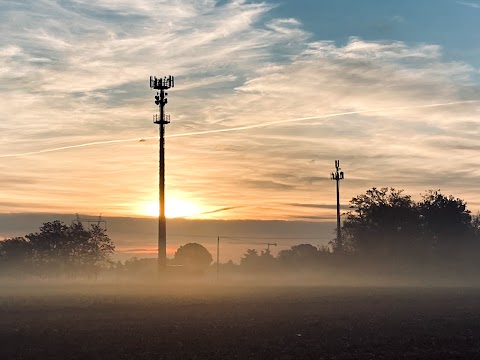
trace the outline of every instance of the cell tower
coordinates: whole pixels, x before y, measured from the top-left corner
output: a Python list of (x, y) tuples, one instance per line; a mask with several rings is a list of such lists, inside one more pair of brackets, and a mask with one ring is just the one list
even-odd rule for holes
[(165, 270), (166, 266), (166, 228), (165, 205), (165, 150), (164, 152), (165, 125), (170, 124), (170, 116), (164, 114), (164, 108), (168, 101), (167, 99), (168, 93), (165, 91), (174, 87), (174, 77), (170, 76), (158, 79), (154, 76), (150, 76), (150, 88), (158, 91), (155, 97), (155, 104), (159, 106), (159, 115), (153, 115), (153, 123), (158, 124), (159, 128), (159, 202), (158, 233), (158, 271), (161, 272)]
[(335, 172), (331, 172), (331, 179), (336, 181), (336, 196), (337, 204), (336, 208), (337, 212), (337, 229), (336, 250), (338, 251), (342, 251), (343, 249), (343, 244), (341, 231), (340, 216), (340, 197), (339, 186), (340, 180), (344, 180), (344, 173), (345, 172), (341, 171), (340, 165), (340, 161), (339, 160), (335, 160), (335, 168), (336, 168)]

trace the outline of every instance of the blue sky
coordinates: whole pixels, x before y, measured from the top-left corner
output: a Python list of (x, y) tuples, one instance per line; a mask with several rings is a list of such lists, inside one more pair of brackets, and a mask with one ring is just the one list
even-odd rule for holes
[(342, 185), (342, 203), (372, 187), (390, 186), (401, 188), (418, 198), (426, 189), (437, 189), (467, 199), (473, 211), (479, 210), (478, 185), (480, 178), (479, 142), (480, 58), (478, 23), (480, 16), (480, 1), (427, 0), (419, 1), (352, 0), (259, 2), (199, 0), (151, 1), (143, 0), (4, 1), (0, 5), (0, 161), (0, 212), (54, 212), (136, 216), (149, 214), (157, 198), (157, 128), (150, 122), (154, 112), (153, 93), (148, 87), (148, 75), (176, 75), (176, 87), (171, 91), (167, 110), (173, 118), (167, 129), (167, 200), (174, 216), (191, 215), (195, 218), (236, 219), (268, 219), (326, 221), (334, 216), (334, 187), (328, 176), (336, 159), (340, 159), (347, 178)]
[(272, 11), (272, 15), (287, 16), (301, 19), (304, 28), (314, 34), (317, 39), (327, 39), (344, 42), (352, 35), (358, 36), (368, 40), (395, 39), (399, 40), (417, 42), (432, 42), (444, 45), (462, 45), (471, 46), (474, 38), (478, 37), (475, 26), (478, 14), (474, 13), (476, 9), (468, 4), (475, 4), (474, 0), (470, 3), (452, 0), (424, 0), (420, 1), (406, 0), (400, 2), (395, 0), (373, 0), (353, 1), (349, 0), (321, 1), (298, 0), (294, 2), (285, 1), (279, 2), (277, 7)]
[(452, 60), (467, 61), (478, 66), (480, 62), (478, 46), (480, 42), (480, 35), (478, 31), (478, 24), (480, 13), (480, 1), (430, 0), (406, 0), (402, 1), (392, 0), (369, 0), (355, 1), (347, 0), (325, 1), (299, 0), (297, 1), (283, 1), (271, 12), (272, 16), (293, 17), (301, 20), (304, 29), (312, 34), (312, 38), (318, 40), (330, 40), (335, 41), (337, 45), (344, 45), (352, 35), (360, 37), (365, 40), (373, 41), (394, 39), (403, 41), (407, 43), (430, 43), (442, 46), (445, 57)]

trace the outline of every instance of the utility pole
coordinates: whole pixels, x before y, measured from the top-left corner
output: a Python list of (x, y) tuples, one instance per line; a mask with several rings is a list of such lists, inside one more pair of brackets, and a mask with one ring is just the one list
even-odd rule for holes
[(219, 263), (220, 245), (220, 236), (218, 236), (217, 239), (217, 254), (216, 259), (217, 257), (216, 269), (216, 273), (217, 281), (218, 283), (219, 277)]
[(339, 186), (340, 180), (344, 180), (344, 173), (345, 172), (341, 171), (340, 165), (340, 161), (339, 160), (335, 160), (335, 168), (336, 168), (335, 172), (331, 172), (331, 179), (336, 181), (336, 192), (337, 208), (336, 206), (337, 212), (337, 229), (336, 250), (342, 252), (343, 250), (343, 246), (341, 230), (340, 217), (340, 197)]
[(155, 104), (159, 106), (159, 115), (153, 115), (153, 122), (159, 125), (159, 206), (158, 229), (158, 272), (164, 272), (166, 268), (166, 229), (165, 206), (165, 154), (164, 150), (165, 138), (165, 125), (170, 124), (170, 116), (164, 114), (164, 108), (168, 101), (167, 98), (168, 93), (165, 91), (175, 86), (174, 85), (174, 77), (170, 76), (158, 79), (154, 76), (150, 76), (150, 88), (158, 91), (155, 97)]

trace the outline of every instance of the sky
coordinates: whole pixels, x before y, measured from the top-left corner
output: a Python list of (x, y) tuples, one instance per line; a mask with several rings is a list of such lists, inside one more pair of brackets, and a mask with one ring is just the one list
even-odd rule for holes
[(166, 194), (167, 216), (193, 219), (242, 220), (333, 221), (335, 216), (335, 183), (329, 179), (338, 158), (346, 177), (341, 184), (341, 202), (345, 205), (354, 196), (370, 188), (387, 186), (403, 189), (417, 200), (425, 190), (434, 189), (466, 199), (472, 212), (479, 211), (478, 185), (480, 181), (479, 133), (480, 89), (480, 1), (444, 0), (285, 0), (281, 1), (145, 0), (12, 0), (0, 2), (0, 213), (61, 213), (137, 217), (155, 215), (158, 192), (158, 127), (151, 122), (157, 110), (148, 77), (175, 75), (175, 87), (169, 91), (167, 110), (172, 122), (166, 127)]

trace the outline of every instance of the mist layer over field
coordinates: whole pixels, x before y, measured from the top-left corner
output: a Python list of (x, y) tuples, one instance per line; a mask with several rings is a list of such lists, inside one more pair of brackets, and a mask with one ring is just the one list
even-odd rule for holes
[(28, 283), (3, 283), (0, 295), (0, 358), (5, 359), (92, 359), (200, 359), (219, 358), (250, 359), (334, 359), (409, 358), (413, 359), (442, 358), (472, 358), (479, 352), (480, 308), (477, 301), (480, 290), (475, 288), (375, 287), (275, 286), (198, 283), (125, 282), (114, 284), (100, 281), (95, 283), (77, 282), (69, 283), (40, 281)]

